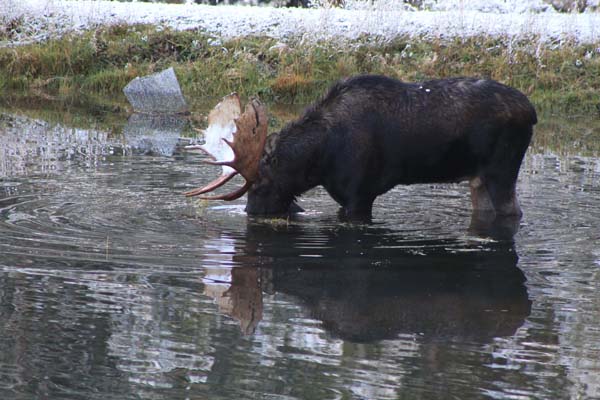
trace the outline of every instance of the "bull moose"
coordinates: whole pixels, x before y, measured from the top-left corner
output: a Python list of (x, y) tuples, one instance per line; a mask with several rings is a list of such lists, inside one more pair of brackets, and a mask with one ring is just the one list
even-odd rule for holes
[(499, 216), (522, 216), (516, 193), (516, 183), (521, 163), (530, 142), (537, 119), (535, 109), (523, 93), (493, 80), (470, 78), (455, 78), (409, 83), (378, 75), (362, 75), (340, 81), (332, 86), (324, 97), (307, 109), (299, 119), (286, 125), (280, 132), (267, 135), (268, 120), (265, 106), (257, 99), (251, 99), (242, 114), (239, 97), (235, 94), (228, 96), (210, 113), (205, 146), (198, 146), (214, 159), (210, 163), (223, 166), (223, 174), (207, 186), (186, 192), (187, 196), (202, 195), (223, 185), (238, 173), (246, 180), (245, 185), (234, 192), (222, 195), (204, 195), (205, 199), (235, 200), (248, 192), (246, 210), (249, 215), (280, 215), (300, 211), (294, 200), (309, 189), (322, 185), (334, 200), (341, 205), (341, 215), (350, 218), (369, 218), (375, 198), (400, 184), (469, 181), (473, 210), (489, 212)]

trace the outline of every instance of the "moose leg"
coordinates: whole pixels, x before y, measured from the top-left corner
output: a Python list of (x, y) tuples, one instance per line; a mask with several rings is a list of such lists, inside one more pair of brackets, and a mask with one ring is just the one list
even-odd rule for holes
[(516, 182), (506, 181), (506, 177), (499, 178), (486, 176), (474, 177), (470, 182), (471, 198), (474, 212), (494, 212), (498, 215), (505, 216), (521, 216), (522, 214), (515, 190)]
[(472, 207), (474, 211), (491, 212), (495, 211), (493, 203), (487, 188), (485, 182), (482, 177), (477, 176), (469, 181), (471, 195)]
[(520, 167), (531, 138), (532, 132), (532, 126), (523, 127), (507, 127), (503, 130), (488, 164), (479, 175), (470, 181), (473, 209), (479, 211), (494, 211), (496, 215), (507, 216), (521, 216), (522, 212), (516, 194), (516, 185)]
[(372, 212), (373, 203), (376, 197), (369, 195), (358, 195), (355, 190), (350, 190), (347, 186), (344, 191), (339, 187), (324, 187), (330, 195), (341, 207), (338, 213), (339, 218), (343, 220), (370, 220)]
[[(329, 180), (323, 182), (323, 186), (334, 200), (342, 207), (338, 213), (339, 219), (363, 222), (370, 222), (373, 204), (377, 195), (383, 193), (380, 189), (381, 166), (381, 158), (376, 156), (373, 151), (374, 144), (368, 141), (362, 142), (356, 142), (356, 138), (364, 135), (355, 135), (335, 145), (339, 150), (334, 159), (329, 162), (330, 168)], [(339, 137), (347, 138), (343, 131)], [(360, 166), (355, 168), (351, 166)]]
[(503, 216), (522, 216), (522, 213), (519, 202), (516, 195), (516, 182), (509, 184), (496, 183), (492, 182), (489, 189), (492, 194), (492, 202), (494, 203), (494, 207), (497, 214)]
[(374, 199), (354, 199), (350, 201), (346, 204), (341, 207), (339, 214), (340, 218), (345, 220), (362, 221), (370, 221), (372, 214), (372, 210)]

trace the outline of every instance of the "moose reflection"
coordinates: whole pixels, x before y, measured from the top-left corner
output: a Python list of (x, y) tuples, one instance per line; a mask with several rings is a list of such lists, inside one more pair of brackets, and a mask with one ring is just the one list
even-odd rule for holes
[[(517, 266), (518, 257), (511, 242), (474, 243), (470, 248), (453, 249), (455, 242), (440, 240), (416, 242), (401, 246), (387, 230), (371, 227), (339, 226), (315, 232), (298, 225), (292, 225), (277, 229), (267, 225), (251, 224), (248, 228), (246, 247), (233, 257), (240, 266), (232, 269), (229, 286), (216, 295), (221, 311), (240, 321), (243, 333), (252, 333), (262, 317), (263, 294), (283, 293), (291, 296), (304, 307), (307, 317), (322, 321), (324, 328), (335, 336), (349, 341), (364, 342), (395, 338), (400, 334), (422, 334), (427, 340), (458, 338), (486, 342), (494, 337), (512, 335), (523, 323), (531, 308), (523, 273)], [(306, 246), (312, 240), (315, 246)]]

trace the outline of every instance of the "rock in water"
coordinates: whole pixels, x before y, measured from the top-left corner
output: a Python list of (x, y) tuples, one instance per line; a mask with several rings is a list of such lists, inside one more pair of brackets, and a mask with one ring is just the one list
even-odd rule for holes
[(155, 115), (138, 113), (134, 113), (130, 117), (123, 131), (124, 142), (133, 154), (165, 156), (169, 157), (180, 151), (178, 150), (188, 143), (183, 143), (181, 136), (189, 121), (184, 116), (178, 115)]
[(158, 73), (142, 77), (137, 77), (130, 82), (123, 90), (128, 100), (133, 107), (135, 112), (168, 114), (175, 113), (187, 113), (188, 109), (187, 104), (183, 96), (176, 76), (172, 67)]

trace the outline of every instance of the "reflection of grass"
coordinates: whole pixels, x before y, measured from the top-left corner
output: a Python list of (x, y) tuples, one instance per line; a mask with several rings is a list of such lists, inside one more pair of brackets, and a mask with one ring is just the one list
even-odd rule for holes
[(535, 129), (535, 132), (530, 151), (536, 153), (542, 153), (548, 151), (554, 152), (558, 154), (569, 155), (600, 156), (600, 118), (594, 117), (565, 118), (564, 116), (556, 116), (543, 114), (539, 116), (539, 122)]
[(0, 112), (6, 112), (25, 115), (31, 118), (38, 119), (71, 127), (86, 129), (92, 128), (109, 131), (118, 135), (127, 121), (126, 104), (121, 101), (113, 101), (107, 97), (87, 96), (75, 97), (71, 96), (63, 97), (60, 101), (53, 97), (46, 94), (41, 94), (34, 90), (29, 94), (22, 94), (15, 96), (0, 97)]
[(132, 77), (157, 71), (171, 65), (175, 67), (185, 94), (191, 102), (220, 97), (235, 90), (244, 96), (259, 94), (264, 100), (291, 103), (307, 103), (313, 101), (334, 79), (359, 73), (380, 73), (411, 81), (459, 75), (490, 77), (520, 89), (529, 95), (540, 109), (582, 113), (588, 111), (598, 113), (600, 100), (600, 43), (589, 45), (545, 43), (535, 36), (517, 39), (481, 37), (448, 40), (405, 37), (386, 42), (370, 35), (341, 45), (327, 42), (312, 44), (292, 43), (282, 44), (266, 37), (247, 37), (221, 42), (200, 31), (178, 31), (143, 25), (134, 26), (118, 25), (78, 34), (71, 34), (45, 43), (0, 50), (0, 87), (6, 92), (38, 90), (52, 96), (71, 96), (86, 93), (122, 96), (121, 90)]

